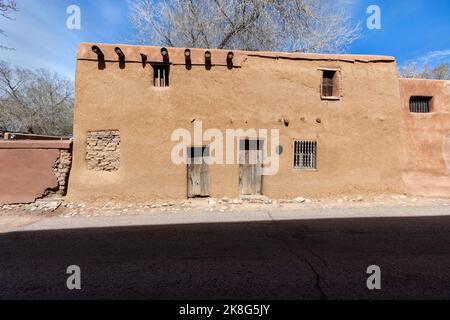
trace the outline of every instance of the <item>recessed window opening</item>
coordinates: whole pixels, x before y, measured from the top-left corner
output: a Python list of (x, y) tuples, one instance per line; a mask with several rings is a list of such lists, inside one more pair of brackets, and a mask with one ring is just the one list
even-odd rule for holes
[(338, 72), (333, 70), (323, 70), (322, 87), (322, 96), (327, 97), (335, 97), (339, 96), (338, 85)]
[(303, 170), (317, 169), (317, 141), (294, 141), (294, 168), (297, 169), (305, 169)]
[(200, 164), (204, 161), (202, 160), (209, 157), (209, 147), (207, 146), (201, 146), (199, 147), (188, 147), (188, 164)]
[(167, 65), (162, 64), (160, 65), (153, 65), (154, 75), (154, 86), (157, 87), (168, 87), (169, 85), (169, 66)]
[(427, 113), (431, 112), (431, 103), (432, 97), (424, 97), (414, 96), (410, 98), (409, 106), (410, 110), (410, 112), (415, 113)]
[(262, 150), (264, 141), (260, 139), (244, 139), (240, 140), (240, 150), (246, 151), (257, 150)]

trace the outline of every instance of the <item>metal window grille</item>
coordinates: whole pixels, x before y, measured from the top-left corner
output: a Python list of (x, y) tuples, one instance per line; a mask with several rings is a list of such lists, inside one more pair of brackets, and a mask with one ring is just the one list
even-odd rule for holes
[(409, 105), (410, 111), (410, 112), (415, 113), (429, 113), (430, 111), (430, 104), (431, 98), (429, 97), (412, 97), (411, 96)]
[(165, 65), (155, 65), (154, 67), (153, 65), (154, 73), (154, 86), (157, 87), (168, 87), (169, 85), (169, 67)]
[(323, 71), (322, 88), (322, 95), (325, 96), (334, 96), (335, 90), (335, 83), (336, 71), (330, 71), (326, 70), (328, 71)]
[(299, 169), (317, 169), (317, 141), (294, 141), (294, 168)]

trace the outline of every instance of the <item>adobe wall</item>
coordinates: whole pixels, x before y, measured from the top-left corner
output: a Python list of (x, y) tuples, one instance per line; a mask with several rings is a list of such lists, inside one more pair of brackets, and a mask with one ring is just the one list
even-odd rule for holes
[(70, 171), (71, 159), (70, 141), (46, 141), (22, 140), (18, 141), (12, 140), (4, 140), (0, 142), (0, 204), (9, 204), (30, 203), (50, 193), (54, 193), (65, 194), (69, 171)]
[[(397, 71), (395, 60), (389, 57), (335, 56), (295, 54), (279, 55), (275, 54), (236, 52), (235, 57), (238, 66), (230, 69), (223, 62), (225, 52), (212, 51), (213, 65), (210, 71), (201, 63), (205, 50), (194, 50), (192, 57), (194, 63), (189, 69), (183, 63), (183, 49), (169, 49), (169, 56), (175, 60), (170, 70), (170, 88), (153, 88), (153, 68), (147, 63), (139, 63), (139, 52), (145, 52), (150, 62), (160, 56), (160, 48), (121, 46), (126, 56), (126, 64), (120, 68), (113, 46), (99, 45), (105, 55), (105, 65), (100, 68), (95, 56), (90, 53), (92, 44), (83, 44), (80, 48), (77, 64), (73, 167), (69, 182), (68, 198), (74, 201), (81, 200), (111, 199), (132, 201), (165, 198), (187, 198), (186, 166), (171, 163), (171, 152), (176, 143), (170, 140), (174, 129), (185, 128), (192, 131), (194, 120), (202, 120), (204, 128), (231, 129), (280, 129), (280, 144), (283, 148), (278, 175), (263, 177), (263, 193), (270, 198), (288, 198), (297, 196), (320, 197), (344, 194), (399, 193), (405, 191), (402, 177), (403, 159), (401, 127), (402, 118)], [(120, 131), (120, 167), (116, 170), (92, 170), (86, 160), (88, 152), (88, 131)], [(239, 165), (211, 165), (211, 197), (238, 197)], [(301, 171), (293, 169), (293, 143), (295, 139), (318, 141), (318, 171)], [(341, 70), (342, 96), (340, 101), (321, 100), (320, 92), (322, 72), (319, 68), (337, 68)], [(287, 127), (282, 119), (290, 122)]]
[[(439, 196), (450, 197), (450, 81), (425, 80), (417, 79), (400, 79), (400, 86), (402, 94), (403, 104), (403, 112), (405, 120), (404, 130), (406, 159), (404, 179), (408, 193), (415, 195), (430, 196)], [(431, 113), (413, 113), (409, 112), (409, 101), (411, 96), (426, 96), (433, 97), (431, 104)]]

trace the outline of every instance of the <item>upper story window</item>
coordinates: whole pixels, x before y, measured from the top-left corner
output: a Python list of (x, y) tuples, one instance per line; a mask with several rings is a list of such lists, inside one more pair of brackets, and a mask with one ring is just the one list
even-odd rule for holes
[(339, 99), (340, 97), (339, 71), (337, 70), (322, 70), (323, 73), (322, 78), (322, 98), (329, 99)]
[(432, 97), (426, 97), (412, 96), (409, 102), (409, 106), (410, 112), (415, 113), (427, 113), (431, 112), (431, 105)]
[(153, 79), (154, 77), (154, 87), (169, 87), (169, 65), (161, 64), (157, 65), (153, 65), (154, 74)]

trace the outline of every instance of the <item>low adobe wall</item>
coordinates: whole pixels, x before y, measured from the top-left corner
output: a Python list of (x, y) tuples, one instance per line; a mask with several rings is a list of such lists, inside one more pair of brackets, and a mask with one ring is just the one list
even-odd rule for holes
[(0, 204), (6, 204), (29, 203), (33, 202), (37, 199), (52, 193), (65, 194), (68, 176), (71, 164), (71, 141), (46, 141), (24, 140), (20, 141), (8, 140), (0, 141)]
[[(411, 79), (400, 79), (400, 86), (403, 103), (404, 122), (405, 150), (406, 159), (404, 175), (403, 176), (408, 193), (413, 195), (450, 197), (450, 81)], [(432, 97), (430, 113), (410, 113), (409, 108), (409, 103), (411, 96), (419, 96)]]

